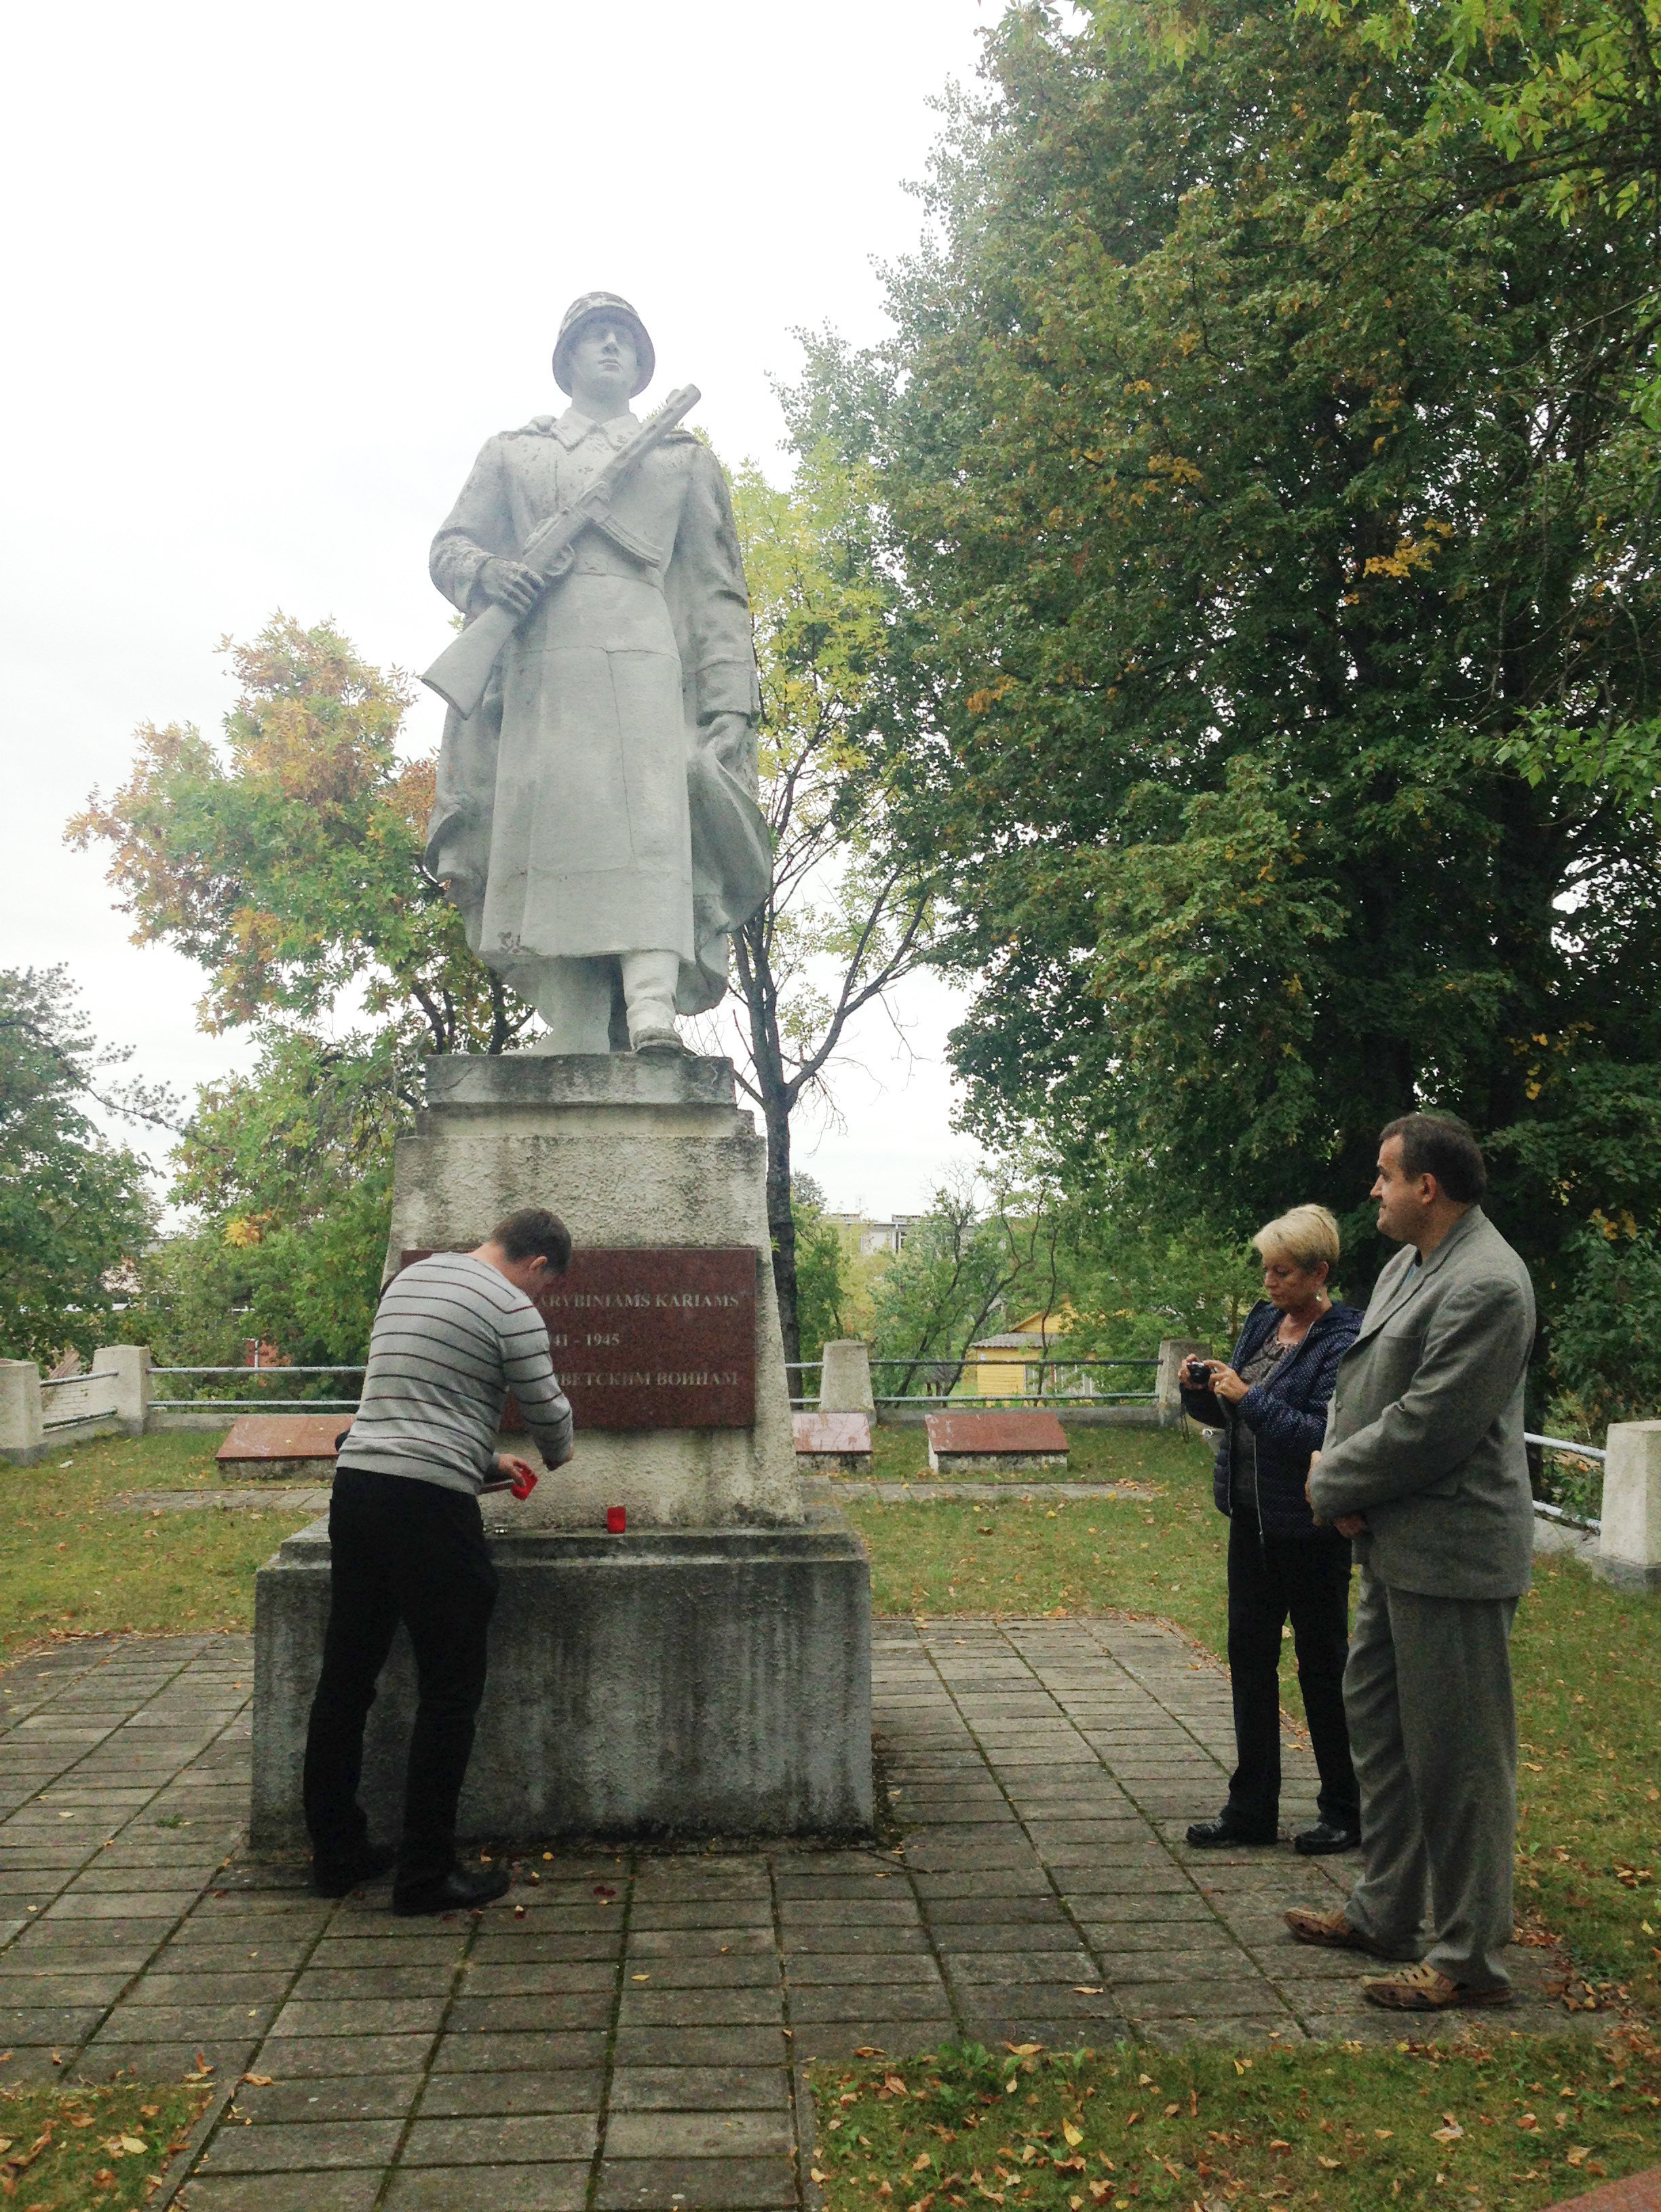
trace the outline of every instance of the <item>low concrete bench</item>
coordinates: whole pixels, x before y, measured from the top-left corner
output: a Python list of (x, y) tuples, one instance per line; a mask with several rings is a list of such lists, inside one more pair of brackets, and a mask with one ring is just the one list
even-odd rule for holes
[(873, 1462), (870, 1416), (861, 1412), (808, 1410), (794, 1413), (794, 1448), (799, 1469), (819, 1472), (856, 1474), (869, 1473)]
[(336, 1440), (350, 1425), (350, 1415), (338, 1412), (323, 1416), (244, 1416), (234, 1424), (216, 1455), (221, 1473), (228, 1480), (332, 1480), (336, 1462)]
[(929, 1470), (943, 1474), (1018, 1473), (1068, 1466), (1068, 1437), (1054, 1414), (1042, 1410), (945, 1413), (926, 1417)]

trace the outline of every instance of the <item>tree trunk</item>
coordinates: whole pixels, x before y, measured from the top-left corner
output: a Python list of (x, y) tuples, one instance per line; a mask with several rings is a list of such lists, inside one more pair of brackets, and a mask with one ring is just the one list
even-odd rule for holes
[[(800, 1361), (800, 1345), (797, 1286), (795, 1231), (791, 1197), (789, 1109), (777, 1094), (770, 1091), (764, 1106), (767, 1139), (767, 1203), (776, 1291), (786, 1362), (790, 1364)], [(809, 1395), (800, 1386), (802, 1377), (792, 1373), (791, 1396)]]
[[(767, 1142), (766, 1198), (776, 1298), (786, 1363), (798, 1363), (800, 1357), (794, 1223), (791, 1200), (790, 1114), (797, 1091), (785, 1074), (778, 1021), (776, 988), (770, 967), (767, 939), (768, 911), (765, 908), (742, 927), (734, 939), (735, 965), (748, 1016), (754, 1094), (760, 1103)], [(793, 1383), (792, 1396), (806, 1395)]]

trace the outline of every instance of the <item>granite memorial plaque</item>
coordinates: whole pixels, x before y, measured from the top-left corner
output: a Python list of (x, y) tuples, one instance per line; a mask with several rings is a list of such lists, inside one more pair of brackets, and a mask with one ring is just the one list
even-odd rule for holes
[[(569, 1268), (537, 1302), (548, 1324), (554, 1369), (572, 1406), (579, 1433), (585, 1430), (745, 1428), (754, 1424), (757, 1376), (757, 1253), (744, 1247), (709, 1249), (586, 1249), (574, 1252)], [(504, 1427), (521, 1426), (510, 1399)], [(404, 1266), (429, 1255), (425, 1251), (405, 1250)]]

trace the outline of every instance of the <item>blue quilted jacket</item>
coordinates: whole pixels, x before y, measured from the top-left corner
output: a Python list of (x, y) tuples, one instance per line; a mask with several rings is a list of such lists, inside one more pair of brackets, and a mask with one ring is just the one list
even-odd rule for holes
[[(1219, 1510), (1231, 1513), (1235, 1438), (1242, 1421), (1255, 1437), (1260, 1526), (1266, 1535), (1335, 1539), (1332, 1530), (1317, 1528), (1304, 1493), (1311, 1455), (1321, 1446), (1339, 1362), (1360, 1331), (1363, 1316), (1358, 1309), (1335, 1303), (1311, 1328), (1300, 1344), (1285, 1352), (1266, 1379), (1252, 1387), (1235, 1408), (1226, 1406), (1209, 1391), (1182, 1390), (1183, 1410), (1203, 1425), (1223, 1431), (1214, 1468), (1214, 1495)], [(1279, 1310), (1264, 1299), (1249, 1313), (1229, 1364), (1237, 1373), (1280, 1323)]]

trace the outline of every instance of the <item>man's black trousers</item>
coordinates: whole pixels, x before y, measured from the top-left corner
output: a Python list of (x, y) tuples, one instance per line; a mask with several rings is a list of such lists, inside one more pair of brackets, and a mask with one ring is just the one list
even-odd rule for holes
[(319, 1873), (351, 1870), (368, 1846), (367, 1820), (357, 1802), (366, 1720), (398, 1624), (407, 1627), (417, 1670), (418, 1703), (408, 1753), (404, 1815), (396, 1879), (400, 1888), (441, 1878), (453, 1868), (457, 1812), (486, 1676), (488, 1627), (498, 1586), (475, 1498), (422, 1480), (343, 1467), (335, 1474), (330, 1511), (332, 1589), (322, 1669), (311, 1709), (303, 1778), (305, 1814)]
[(1230, 1782), (1229, 1818), (1254, 1833), (1273, 1832), (1278, 1823), (1281, 1774), (1279, 1669), (1283, 1625), (1291, 1619), (1299, 1682), (1320, 1781), (1318, 1810), (1328, 1821), (1359, 1828), (1359, 1791), (1351, 1760), (1342, 1686), (1348, 1639), (1349, 1543), (1329, 1531), (1308, 1538), (1262, 1535), (1254, 1516), (1236, 1511), (1231, 1519), (1228, 1559), (1228, 1649), (1238, 1765)]

